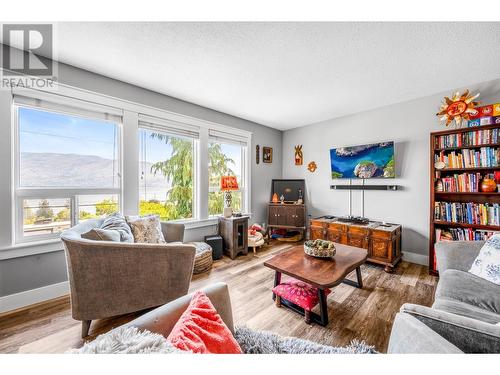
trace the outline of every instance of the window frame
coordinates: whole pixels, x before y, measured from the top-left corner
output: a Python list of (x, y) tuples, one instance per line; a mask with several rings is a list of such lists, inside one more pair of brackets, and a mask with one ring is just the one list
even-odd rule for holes
[[(193, 153), (193, 173), (192, 180), (193, 178), (192, 207), (192, 218), (183, 218), (171, 220), (169, 221), (178, 222), (191, 222), (200, 220), (199, 200), (200, 198), (198, 193), (199, 191), (199, 167), (200, 163), (199, 158), (200, 140), (199, 129), (192, 129), (193, 132), (198, 132), (197, 135), (186, 136), (178, 133), (175, 127), (168, 126), (164, 126), (156, 120), (154, 123), (145, 121), (139, 116), (137, 136), (139, 136), (141, 130), (152, 131), (158, 132), (170, 137), (189, 139), (192, 139)], [(137, 209), (140, 210), (140, 200), (141, 202), (140, 193), (140, 174), (138, 182), (139, 186), (139, 195), (137, 198)], [(139, 140), (138, 152), (139, 158), (139, 164), (140, 166), (142, 154), (140, 156), (141, 146)]]
[[(14, 97), (17, 95), (36, 100), (44, 100), (78, 108), (81, 104), (83, 111), (94, 111), (104, 108), (120, 112), (121, 122), (119, 129), (119, 163), (121, 176), (119, 190), (105, 191), (104, 193), (117, 194), (119, 198), (119, 211), (125, 215), (138, 215), (139, 199), (139, 171), (138, 164), (139, 150), (138, 137), (139, 119), (140, 115), (151, 116), (170, 124), (175, 123), (182, 127), (199, 127), (199, 138), (195, 147), (196, 163), (194, 205), (194, 219), (180, 219), (175, 222), (185, 223), (186, 229), (207, 227), (217, 225), (218, 217), (208, 217), (208, 193), (209, 187), (207, 158), (209, 133), (215, 131), (238, 138), (246, 144), (244, 157), (246, 196), (242, 203), (245, 211), (251, 211), (251, 179), (252, 165), (251, 160), (252, 132), (232, 126), (222, 124), (148, 105), (64, 84), (58, 83), (55, 88), (29, 88), (18, 86), (11, 87), (11, 169), (9, 175), (11, 190), (10, 239), (11, 247), (0, 249), (2, 257), (12, 258), (46, 252), (59, 250), (60, 242), (57, 235), (46, 238), (31, 238), (27, 241), (20, 241), (17, 232), (22, 226), (23, 211), (20, 216), (17, 210), (19, 205), (17, 201), (20, 196), (28, 198), (33, 197), (31, 189), (16, 190), (19, 170), (16, 165), (18, 148), (17, 121), (14, 117), (18, 115), (14, 108)], [(45, 198), (50, 198), (49, 194), (56, 194), (56, 188), (38, 190), (46, 194)], [(73, 196), (82, 194), (82, 189), (75, 189)], [(97, 190), (86, 189), (83, 193), (87, 192), (91, 194)], [(66, 198), (54, 195), (53, 198)], [(104, 191), (99, 189), (99, 193)]]
[[(248, 167), (247, 163), (248, 153), (248, 146), (246, 142), (240, 141), (236, 141), (229, 139), (219, 139), (209, 136), (207, 146), (207, 150), (210, 143), (229, 144), (238, 144), (241, 148), (240, 152), (241, 154), (241, 175), (238, 188), (235, 192), (241, 192), (241, 211), (243, 214), (248, 213), (248, 187), (248, 183), (249, 181), (247, 177), (248, 173), (247, 174)], [(208, 185), (207, 200), (209, 199), (209, 194), (213, 192), (221, 192), (220, 187), (215, 187)], [(217, 218), (223, 215), (222, 213), (212, 215), (208, 214), (208, 218)]]
[[(13, 189), (13, 244), (24, 244), (34, 242), (45, 242), (59, 238), (60, 233), (44, 234), (29, 236), (24, 236), (24, 199), (70, 199), (71, 227), (79, 223), (78, 210), (78, 196), (91, 195), (118, 195), (118, 206), (120, 213), (122, 209), (123, 176), (122, 155), (122, 136), (123, 118), (115, 122), (117, 127), (116, 141), (117, 153), (117, 163), (118, 169), (117, 173), (118, 183), (118, 187), (112, 188), (44, 187), (45, 188), (31, 187), (21, 187), (20, 174), (21, 153), (20, 136), (19, 108), (26, 108), (88, 119), (103, 120), (84, 113), (78, 113), (78, 108), (74, 106), (75, 112), (66, 109), (63, 103), (54, 102), (55, 107), (61, 103), (61, 110), (38, 107), (25, 104), (17, 104), (13, 102), (12, 106), (13, 118), (13, 129), (12, 146), (13, 152), (13, 169), (12, 173)], [(82, 103), (83, 104), (88, 108), (88, 103)]]

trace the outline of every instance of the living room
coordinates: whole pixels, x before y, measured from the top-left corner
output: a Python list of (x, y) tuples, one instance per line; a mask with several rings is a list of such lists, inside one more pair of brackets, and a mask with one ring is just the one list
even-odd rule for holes
[(36, 359), (22, 354), (58, 354), (57, 358), (80, 358), (83, 367), (94, 360), (74, 354), (139, 354), (134, 361), (141, 367), (149, 353), (168, 353), (177, 367), (185, 364), (182, 353), (270, 354), (277, 369), (285, 365), (279, 354), (298, 355), (303, 365), (322, 369), (335, 361), (349, 368), (358, 358), (369, 366), (382, 360), (411, 361), (411, 356), (388, 356), (384, 354), (462, 354), (435, 358), (437, 366), (460, 366), (471, 353), (494, 354), (479, 365), (486, 366), (500, 351), (500, 133), (500, 23), (490, 19), (455, 22), (378, 22), (407, 19), (397, 12), (392, 19), (368, 18), (370, 22), (312, 19), (252, 18), (250, 23), (228, 12), (226, 20), (186, 18), (145, 21), (132, 13), (113, 22), (67, 19), (63, 10), (55, 22), (33, 15), (31, 22), (2, 21), (0, 111), (0, 287), (0, 351), (13, 367)]

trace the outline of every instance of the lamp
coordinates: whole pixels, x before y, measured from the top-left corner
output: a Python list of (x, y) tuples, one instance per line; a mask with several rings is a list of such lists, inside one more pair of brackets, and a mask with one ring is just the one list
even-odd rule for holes
[(223, 217), (232, 217), (232, 207), (231, 209), (232, 201), (232, 196), (231, 192), (239, 189), (236, 176), (222, 176), (220, 182), (220, 190), (224, 192), (224, 208)]

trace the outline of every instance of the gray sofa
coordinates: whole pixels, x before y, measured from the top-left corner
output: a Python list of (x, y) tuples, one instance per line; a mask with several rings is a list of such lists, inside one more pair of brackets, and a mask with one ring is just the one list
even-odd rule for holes
[(391, 333), (388, 350), (389, 353), (500, 353), (500, 286), (468, 273), (472, 264), (484, 242), (457, 242), (441, 242), (436, 244), (437, 264), (440, 278), (436, 289), (435, 300), (431, 308), (412, 304), (404, 304), (395, 318)]
[(82, 337), (87, 336), (92, 320), (111, 317), (162, 305), (187, 294), (192, 275), (195, 253), (195, 247), (191, 245), (182, 245), (184, 234), (183, 224), (162, 223), (162, 231), (167, 242), (178, 242), (174, 244), (156, 244), (95, 241), (82, 238), (81, 235), (93, 228), (99, 227), (104, 219), (91, 219), (63, 232), (61, 236), (65, 249), (71, 297), (72, 315), (74, 319), (82, 321)]

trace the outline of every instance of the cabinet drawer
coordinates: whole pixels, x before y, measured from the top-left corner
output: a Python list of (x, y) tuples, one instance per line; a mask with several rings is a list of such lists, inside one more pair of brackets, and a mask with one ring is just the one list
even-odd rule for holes
[(361, 236), (350, 233), (348, 233), (347, 236), (347, 245), (348, 245), (361, 248), (368, 249), (369, 242), (369, 238), (365, 236)]
[(320, 226), (312, 226), (311, 224), (310, 231), (310, 236), (311, 240), (320, 239), (325, 239), (326, 231), (324, 227)]
[(372, 237), (376, 238), (385, 239), (387, 240), (393, 237), (394, 233), (394, 232), (385, 231), (379, 230), (372, 230)]
[(311, 220), (310, 221), (310, 225), (313, 226), (318, 227), (322, 227), (326, 228), (328, 225), (328, 223), (323, 220), (317, 220), (313, 219)]
[(349, 226), (348, 229), (348, 233), (354, 235), (368, 237), (370, 233), (370, 230), (367, 228), (353, 226)]
[(347, 225), (340, 223), (330, 223), (328, 226), (329, 229), (336, 230), (342, 232), (346, 232), (347, 230)]
[(338, 243), (342, 243), (342, 232), (336, 230), (328, 229), (327, 232), (327, 239), (330, 241)]

